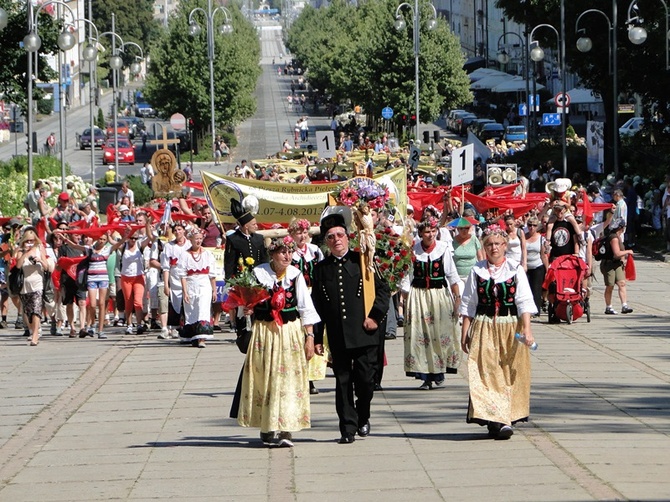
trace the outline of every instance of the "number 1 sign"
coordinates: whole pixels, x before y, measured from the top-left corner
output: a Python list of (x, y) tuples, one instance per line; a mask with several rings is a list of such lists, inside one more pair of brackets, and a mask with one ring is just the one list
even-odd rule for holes
[(474, 146), (470, 144), (460, 148), (454, 149), (451, 155), (451, 174), (452, 186), (456, 186), (466, 184), (474, 179)]
[(318, 157), (325, 159), (331, 159), (336, 157), (335, 140), (333, 131), (316, 131), (316, 139), (318, 147)]

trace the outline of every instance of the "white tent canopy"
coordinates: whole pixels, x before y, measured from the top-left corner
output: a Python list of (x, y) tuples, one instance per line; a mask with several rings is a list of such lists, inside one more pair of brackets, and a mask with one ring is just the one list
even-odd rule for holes
[[(574, 88), (565, 92), (570, 96), (570, 104), (573, 105), (596, 104), (602, 103), (602, 97), (598, 95), (593, 91), (588, 89), (580, 88)], [(551, 99), (546, 102), (553, 102), (554, 98)]]
[(491, 75), (474, 82), (470, 86), (470, 90), (489, 90), (506, 81), (513, 79), (514, 77), (508, 74), (504, 74), (497, 75)]
[(472, 83), (473, 82), (490, 76), (499, 75), (509, 75), (506, 73), (498, 70), (487, 68), (479, 68), (468, 75)]
[[(501, 82), (497, 85), (492, 88), (491, 91), (496, 93), (517, 92), (521, 92), (526, 90), (526, 81), (522, 76), (517, 76), (510, 79), (507, 79)], [(529, 88), (531, 91), (544, 89), (543, 85), (529, 81)]]

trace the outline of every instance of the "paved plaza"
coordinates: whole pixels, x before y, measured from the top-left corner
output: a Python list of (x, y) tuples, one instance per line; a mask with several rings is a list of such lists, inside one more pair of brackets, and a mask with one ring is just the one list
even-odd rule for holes
[[(445, 388), (418, 392), (418, 382), (403, 376), (403, 336), (387, 343), (388, 362), (381, 391), (373, 399), (370, 436), (340, 446), (332, 376), (316, 383), (321, 393), (312, 397), (312, 428), (296, 434), (293, 450), (262, 447), (257, 429), (244, 429), (227, 417), (243, 359), (233, 342), (233, 333), (222, 332), (203, 350), (156, 338), (157, 332), (126, 336), (121, 328), (111, 328), (109, 340), (44, 336), (37, 347), (29, 347), (20, 330), (0, 330), (0, 502), (128, 500), (233, 501), (512, 501), (669, 500), (670, 496), (670, 368), (669, 265), (637, 255), (638, 280), (629, 285), (629, 301), (635, 312), (627, 315), (605, 316), (600, 273), (592, 298), (593, 322), (581, 318), (573, 324), (547, 325), (545, 315), (532, 326), (540, 348), (532, 354), (531, 422), (519, 426), (510, 441), (487, 440), (485, 428), (465, 423), (468, 395), (465, 361), (457, 375), (449, 375)], [(264, 73), (258, 89), (259, 110), (255, 118), (239, 127), (240, 143), (232, 162), (276, 152), (285, 137), (290, 137), (298, 113), (287, 111), (284, 99), (291, 81), (277, 77), (270, 58), (284, 51), (275, 33), (263, 31)], [(312, 119), (312, 127), (327, 126), (327, 117)]]

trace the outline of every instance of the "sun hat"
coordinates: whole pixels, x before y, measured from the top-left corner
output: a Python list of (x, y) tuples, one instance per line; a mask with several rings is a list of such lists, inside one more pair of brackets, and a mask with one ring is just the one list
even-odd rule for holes
[(119, 206), (119, 211), (121, 212), (125, 211), (129, 211), (129, 207), (127, 205), (123, 204)]

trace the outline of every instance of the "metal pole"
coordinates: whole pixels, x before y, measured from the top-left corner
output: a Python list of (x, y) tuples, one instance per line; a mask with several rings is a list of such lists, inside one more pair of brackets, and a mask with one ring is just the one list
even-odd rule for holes
[(618, 154), (619, 144), (618, 121), (618, 88), (617, 75), (618, 71), (617, 64), (617, 30), (618, 26), (617, 17), (618, 13), (616, 0), (612, 0), (612, 10), (613, 14), (612, 29), (612, 61), (613, 83), (613, 116), (612, 121), (613, 133), (613, 161), (615, 178), (618, 179), (619, 165)]
[[(531, 108), (529, 96), (530, 96), (529, 67), (528, 60), (529, 56), (528, 51), (528, 31), (526, 30), (524, 34), (525, 35), (525, 43), (522, 43), (522, 50), (523, 54), (522, 59), (522, 70), (524, 74), (526, 95), (525, 96), (526, 103), (525, 103), (527, 111), (525, 118), (526, 140), (526, 145), (530, 145), (530, 118)], [(533, 109), (535, 104), (533, 102)], [(521, 42), (524, 42), (523, 38)]]
[(420, 90), (419, 73), (419, 55), (420, 49), (419, 42), (420, 44), (419, 36), (420, 38), (419, 30), (420, 26), (419, 11), (419, 5), (418, 0), (415, 0), (414, 23), (414, 40), (415, 62), (415, 99), (416, 121), (416, 141), (417, 145), (420, 144), (420, 109), (419, 94)]
[[(90, 160), (91, 164), (91, 185), (95, 187), (95, 134), (94, 111), (94, 88), (93, 83), (96, 61), (89, 61), (89, 121), (91, 136), (91, 156)], [(89, 0), (88, 5), (88, 17), (91, 22), (93, 22), (92, 9), (92, 0)], [(88, 26), (88, 43), (91, 44), (92, 32), (92, 27)]]
[(212, 4), (212, 0), (208, 0), (207, 25), (207, 32), (208, 54), (209, 62), (210, 84), (211, 126), (212, 135), (211, 152), (213, 152), (216, 139), (215, 101), (214, 84), (214, 45)]
[[(118, 149), (118, 122), (117, 117), (118, 113), (117, 92), (117, 79), (118, 71), (112, 68), (113, 98), (113, 105), (112, 109), (113, 117), (113, 127), (114, 147), (115, 157), (114, 161), (116, 181), (120, 181), (119, 174)], [(116, 40), (115, 36), (112, 36), (112, 56), (116, 56)], [(111, 16), (112, 33), (115, 33), (115, 15), (113, 12)]]
[(560, 27), (560, 54), (561, 76), (561, 92), (563, 96), (563, 104), (561, 112), (561, 126), (563, 145), (562, 144), (563, 167), (563, 177), (567, 177), (567, 150), (566, 127), (566, 104), (565, 100), (566, 92), (566, 79), (565, 56), (565, 0), (561, 0), (560, 5), (561, 26)]
[[(59, 102), (59, 127), (60, 149), (61, 179), (61, 186), (63, 193), (66, 189), (66, 183), (65, 179), (66, 175), (65, 162), (65, 133), (64, 110), (64, 95), (63, 91), (64, 87), (63, 78), (63, 61), (65, 60), (63, 51), (59, 50), (57, 54), (58, 70)], [(60, 4), (58, 4), (58, 11), (57, 15), (60, 20), (62, 17), (62, 8)]]
[[(33, 140), (32, 136), (33, 130), (33, 74), (33, 53), (28, 50), (27, 57), (27, 82), (28, 80), (27, 89), (27, 145), (28, 149), (27, 153), (28, 167), (27, 165), (28, 175), (28, 192), (32, 191), (33, 159)], [(33, 6), (30, 0), (27, 4), (27, 9), (29, 24), (29, 32), (32, 32)]]

